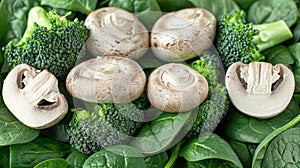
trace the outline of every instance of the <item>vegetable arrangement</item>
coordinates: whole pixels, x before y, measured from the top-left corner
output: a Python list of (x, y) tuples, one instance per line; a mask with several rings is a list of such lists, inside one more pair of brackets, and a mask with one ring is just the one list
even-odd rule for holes
[(85, 0), (0, 0), (0, 41), (1, 87), (2, 91), (0, 105), (0, 168), (55, 167), (111, 167), (146, 168), (243, 167), (296, 167), (300, 165), (300, 110), (299, 106), (300, 100), (300, 2), (296, 0), (185, 0), (181, 1), (161, 0), (107, 0), (103, 1)]

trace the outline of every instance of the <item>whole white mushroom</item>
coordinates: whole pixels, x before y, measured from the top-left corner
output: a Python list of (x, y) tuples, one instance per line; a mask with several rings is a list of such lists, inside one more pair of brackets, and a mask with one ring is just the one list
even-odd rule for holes
[(156, 22), (153, 27), (151, 31), (151, 38), (150, 36), (152, 50), (156, 57), (162, 60), (170, 62), (178, 62), (187, 60), (195, 57), (202, 54), (206, 50), (210, 48), (213, 42), (215, 37), (216, 29), (217, 22), (215, 16), (210, 12), (204, 9), (200, 8), (188, 8), (177, 11), (168, 13), (160, 17)]
[(86, 47), (90, 54), (94, 56), (116, 56), (127, 57), (136, 60), (143, 56), (147, 51), (149, 47), (149, 33), (146, 27), (139, 20), (134, 14), (120, 8), (114, 7), (105, 7), (96, 10), (90, 13), (87, 17), (85, 21), (85, 25), (89, 31), (89, 36), (86, 42)]
[(195, 70), (186, 65), (179, 63), (169, 63), (159, 67), (153, 71), (150, 75), (148, 79), (147, 88), (147, 95), (150, 102), (153, 106), (163, 111), (168, 112), (176, 113), (181, 112), (185, 112), (193, 109), (200, 105), (206, 98), (208, 94), (208, 83), (206, 79), (200, 74)]

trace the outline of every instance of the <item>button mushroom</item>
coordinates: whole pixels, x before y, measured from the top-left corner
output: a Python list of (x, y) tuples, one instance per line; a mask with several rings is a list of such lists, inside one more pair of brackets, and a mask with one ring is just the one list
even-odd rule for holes
[(20, 64), (12, 69), (8, 74), (3, 84), (3, 89), (2, 93), (4, 102), (8, 108), (16, 118), (26, 125), (32, 128), (39, 129), (43, 129), (52, 126), (60, 121), (66, 114), (68, 110), (68, 106), (67, 102), (65, 98), (59, 91), (58, 86), (58, 82), (55, 76), (46, 70), (41, 71), (37, 70), (30, 66), (26, 64)]
[(185, 112), (193, 109), (201, 104), (206, 98), (208, 94), (208, 83), (206, 79), (200, 74), (196, 71), (188, 66), (180, 63), (169, 63), (159, 67), (153, 71), (150, 75), (148, 79), (147, 90), (147, 95), (150, 102), (153, 106), (163, 111), (176, 113), (181, 112)]
[(89, 37), (86, 42), (86, 47), (89, 52), (94, 56), (117, 56), (128, 57), (137, 60), (145, 54), (149, 47), (149, 33), (145, 26), (138, 20), (138, 18), (131, 13), (119, 8), (113, 7), (104, 7), (96, 10), (90, 13), (87, 17), (84, 24), (88, 28), (89, 32)]
[(229, 96), (234, 106), (239, 110), (247, 115), (259, 118), (269, 118), (279, 114), (287, 107), (292, 97), (294, 91), (295, 85), (294, 77), (292, 72), (283, 64), (278, 64), (272, 67), (272, 64), (265, 62), (251, 62), (250, 64), (246, 64), (238, 62), (231, 65), (228, 69), (226, 73), (226, 77), (225, 81)]
[(83, 62), (74, 67), (69, 73), (66, 80), (66, 86), (68, 91), (72, 96), (88, 102), (109, 103), (123, 103), (130, 102), (140, 97), (144, 90), (146, 83), (146, 76), (142, 68), (135, 61), (128, 58), (121, 57), (115, 56), (109, 57), (97, 57)]
[(154, 25), (151, 31), (151, 37), (150, 37), (152, 49), (156, 57), (162, 60), (171, 62), (175, 62), (184, 61), (192, 58), (198, 55), (200, 55), (206, 50), (210, 48), (215, 37), (216, 29), (216, 19), (214, 15), (208, 11), (204, 9), (200, 8), (189, 8), (173, 12), (168, 13), (159, 18)]

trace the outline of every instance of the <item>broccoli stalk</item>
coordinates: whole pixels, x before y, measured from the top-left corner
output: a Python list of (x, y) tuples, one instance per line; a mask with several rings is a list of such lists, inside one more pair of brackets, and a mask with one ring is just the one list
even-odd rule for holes
[(50, 27), (51, 29), (51, 25), (47, 15), (47, 11), (44, 8), (37, 6), (35, 7), (34, 7), (29, 11), (28, 16), (27, 26), (22, 38), (18, 43), (17, 45), (21, 45), (26, 42), (26, 41), (33, 33), (35, 28), (35, 24), (37, 24), (39, 26), (43, 26), (49, 29)]
[(17, 65), (22, 63), (30, 65), (37, 69), (44, 70), (42, 69), (47, 69), (59, 79), (63, 80), (71, 69), (75, 66), (76, 62), (83, 56), (84, 46), (87, 36), (87, 30), (82, 21), (75, 19), (74, 21), (70, 21), (66, 18), (69, 14), (62, 16), (57, 15), (54, 10), (48, 12), (41, 7), (34, 7), (29, 10), (28, 17), (27, 27), (21, 39), (16, 43), (12, 41), (7, 44), (3, 49), (8, 64), (11, 69)]
[(272, 47), (278, 44), (291, 38), (292, 38), (293, 35), (286, 23), (282, 20), (271, 23), (267, 23), (256, 25), (254, 23), (253, 28), (257, 30), (258, 30), (259, 34), (255, 36), (254, 37), (253, 41), (256, 43), (259, 50), (260, 51), (262, 51)]
[(292, 38), (292, 33), (289, 28), (283, 20), (271, 23), (266, 23), (258, 25), (254, 25), (246, 22), (246, 13), (241, 10), (233, 10), (233, 11), (225, 15), (220, 19), (217, 32), (216, 45), (218, 51), (225, 68), (228, 68), (232, 63), (238, 62), (249, 63), (253, 61), (260, 61), (264, 60), (264, 55), (260, 53), (260, 52), (273, 46), (280, 43)]

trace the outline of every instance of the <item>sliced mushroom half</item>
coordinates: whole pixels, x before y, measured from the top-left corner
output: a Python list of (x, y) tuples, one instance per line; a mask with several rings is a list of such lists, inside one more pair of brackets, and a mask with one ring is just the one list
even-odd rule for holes
[(86, 47), (89, 52), (94, 56), (117, 56), (128, 57), (135, 60), (140, 58), (145, 54), (149, 47), (149, 33), (145, 26), (143, 25), (135, 15), (125, 10), (119, 8), (113, 7), (105, 7), (96, 10), (90, 13), (87, 17), (84, 24), (89, 30), (89, 37), (86, 42)]
[(228, 68), (225, 81), (229, 96), (234, 106), (239, 110), (247, 115), (259, 118), (269, 118), (279, 114), (287, 107), (292, 97), (295, 87), (295, 82), (293, 74), (286, 66), (282, 64), (278, 64), (272, 67), (272, 64), (265, 62), (253, 62), (249, 64), (246, 64), (239, 62), (233, 64)]
[(38, 129), (43, 129), (52, 126), (60, 121), (66, 114), (68, 110), (68, 105), (66, 100), (64, 96), (59, 92), (58, 83), (56, 77), (46, 70), (41, 71), (37, 70), (30, 66), (26, 64), (20, 64), (12, 69), (8, 74), (3, 84), (3, 89), (2, 93), (4, 102), (7, 107), (17, 119), (26, 125), (33, 128)]
[(169, 63), (159, 67), (152, 72), (149, 77), (147, 87), (147, 95), (150, 102), (153, 106), (163, 111), (176, 113), (181, 112), (185, 112), (193, 109), (201, 104), (206, 98), (208, 94), (208, 83), (206, 79), (200, 74), (196, 71), (188, 66), (180, 63)]
[(146, 82), (146, 76), (143, 70), (138, 63), (131, 59), (122, 57), (113, 56), (111, 57), (99, 57), (88, 60), (81, 63), (74, 67), (69, 73), (66, 80), (66, 86), (68, 91), (73, 97), (78, 98), (82, 100), (90, 102), (107, 103), (125, 103), (130, 102), (140, 97), (144, 90)]
[(205, 50), (209, 49), (213, 42), (215, 37), (216, 29), (216, 24), (217, 24), (215, 16), (210, 12), (204, 9), (200, 8), (188, 8), (177, 11), (168, 13), (159, 18), (154, 25), (151, 31), (151, 46), (155, 56), (162, 60), (172, 62), (178, 62), (187, 60), (202, 54)]

